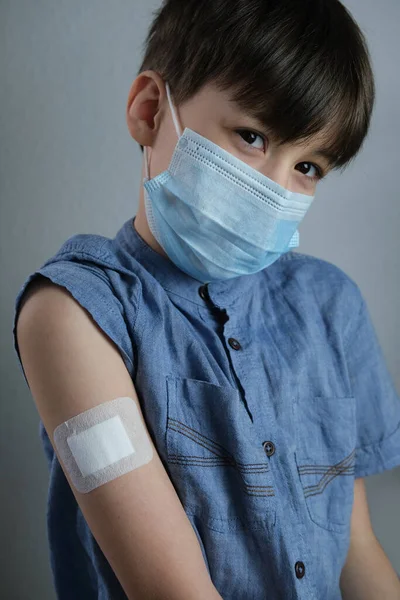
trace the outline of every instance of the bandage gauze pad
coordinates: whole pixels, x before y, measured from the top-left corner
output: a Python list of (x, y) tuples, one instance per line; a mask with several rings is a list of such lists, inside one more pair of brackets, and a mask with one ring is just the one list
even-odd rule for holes
[(103, 403), (73, 417), (56, 428), (53, 435), (56, 448), (60, 458), (75, 488), (82, 493), (86, 493), (116, 478), (149, 462), (153, 456), (153, 449), (149, 435), (144, 425), (135, 401), (129, 397), (120, 397)]

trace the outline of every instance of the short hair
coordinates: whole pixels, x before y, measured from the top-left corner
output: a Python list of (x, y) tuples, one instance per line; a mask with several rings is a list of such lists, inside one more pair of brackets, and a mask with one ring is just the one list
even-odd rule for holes
[(324, 131), (325, 148), (329, 154), (331, 168), (345, 167), (359, 151), (368, 132), (375, 98), (375, 87), (369, 52), (364, 35), (350, 13), (339, 0), (165, 0), (155, 14), (144, 44), (144, 55), (138, 74), (145, 70), (154, 70), (169, 84), (176, 106), (191, 98), (207, 83), (214, 83), (220, 90), (229, 90), (233, 101), (248, 114), (256, 118), (278, 139), (280, 144), (305, 140)]

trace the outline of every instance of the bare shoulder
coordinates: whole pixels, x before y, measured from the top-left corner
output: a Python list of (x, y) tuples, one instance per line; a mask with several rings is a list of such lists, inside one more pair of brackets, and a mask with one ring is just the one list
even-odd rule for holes
[(29, 283), (23, 295), (21, 300), (17, 324), (17, 331), (21, 321), (26, 319), (28, 314), (33, 310), (37, 310), (41, 306), (49, 309), (50, 302), (59, 298), (58, 302), (62, 302), (61, 298), (72, 298), (71, 294), (63, 287), (54, 283), (49, 278), (39, 274)]

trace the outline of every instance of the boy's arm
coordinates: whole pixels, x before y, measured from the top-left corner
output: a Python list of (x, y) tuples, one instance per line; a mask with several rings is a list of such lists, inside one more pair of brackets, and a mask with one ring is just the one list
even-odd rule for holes
[(340, 584), (343, 600), (400, 600), (400, 580), (373, 531), (370, 519), (364, 479), (358, 477), (355, 481), (353, 511), (352, 509), (350, 547), (345, 565), (342, 570)]
[[(78, 493), (59, 459), (65, 475), (86, 520), (94, 536), (130, 600), (222, 600), (209, 576), (197, 538), (152, 441), (153, 457), (150, 462), (85, 494)], [(142, 413), (132, 380), (116, 347), (66, 289), (47, 281), (26, 296), (18, 318), (17, 332), (19, 349), (31, 391), (39, 413), (54, 449), (53, 431), (59, 424), (84, 411), (114, 398), (128, 396), (135, 401), (142, 419)]]

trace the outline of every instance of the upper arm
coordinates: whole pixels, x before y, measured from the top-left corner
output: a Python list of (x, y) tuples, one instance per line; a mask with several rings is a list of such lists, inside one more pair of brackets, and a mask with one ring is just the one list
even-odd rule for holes
[[(59, 457), (61, 466), (89, 527), (129, 598), (175, 598), (220, 597), (216, 592), (207, 571), (198, 541), (153, 443), (150, 437), (154, 457), (150, 462), (85, 494), (79, 493), (74, 487)], [(41, 419), (56, 453), (53, 432), (60, 423), (101, 403), (123, 396), (130, 396), (136, 404), (142, 421), (143, 417), (133, 383), (116, 346), (104, 333), (90, 316), (64, 288), (45, 280), (28, 290), (19, 314), (16, 330), (21, 357), (30, 388)]]
[(374, 533), (370, 519), (364, 478), (355, 478), (354, 499), (351, 521), (351, 530), (349, 550), (340, 578), (340, 587), (343, 600), (374, 600), (378, 598), (400, 598), (400, 584), (398, 576)]
[(363, 478), (356, 478), (354, 484), (354, 497), (351, 518), (351, 530), (350, 543), (353, 545), (359, 542), (365, 537), (370, 536), (374, 534), (371, 522), (366, 492), (365, 481)]

